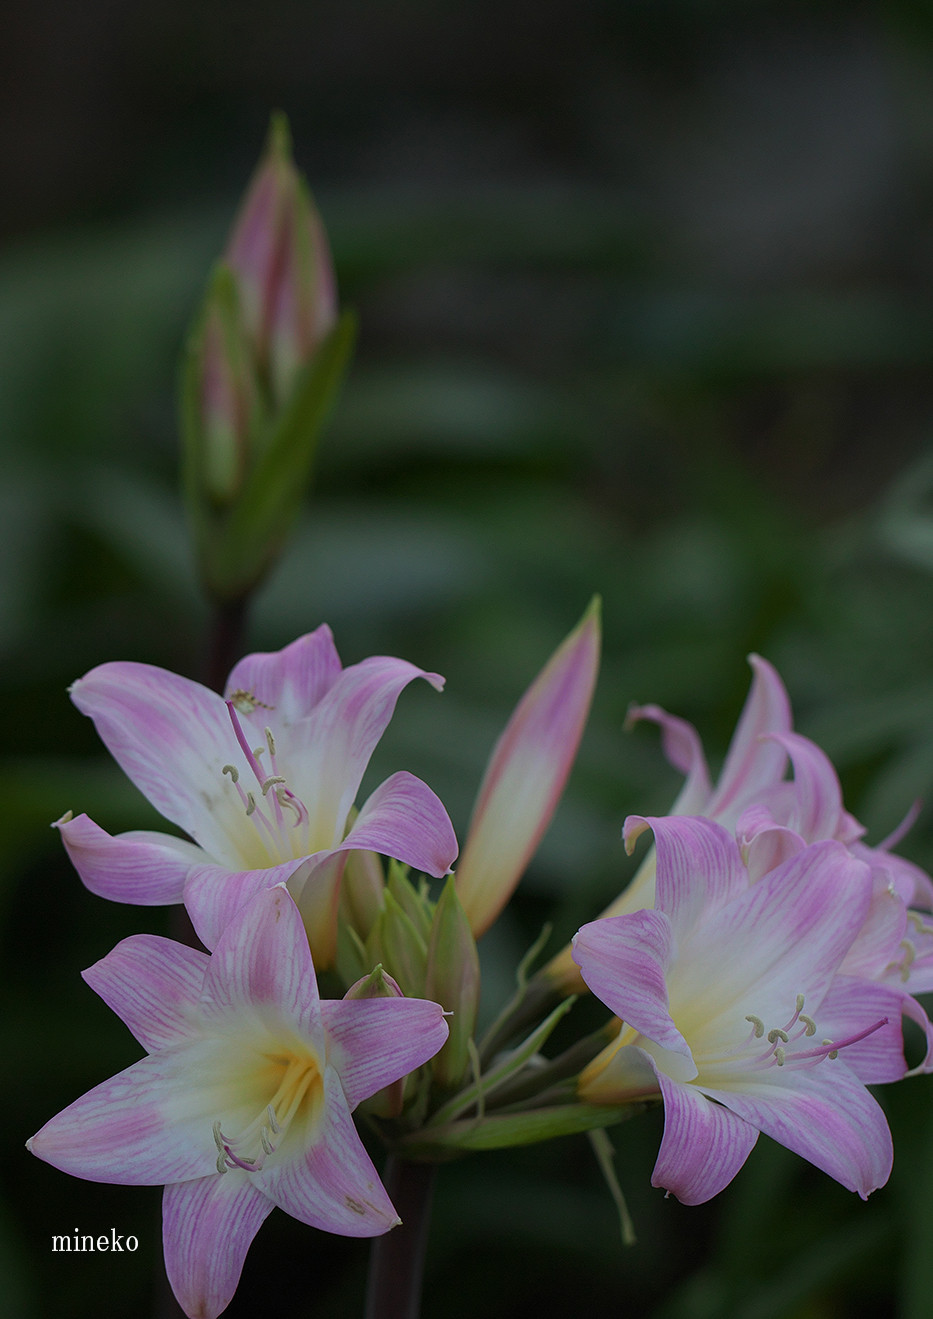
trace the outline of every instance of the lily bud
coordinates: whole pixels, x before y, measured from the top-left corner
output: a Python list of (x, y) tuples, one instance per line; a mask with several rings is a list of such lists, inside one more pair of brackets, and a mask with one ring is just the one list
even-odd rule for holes
[(381, 961), (390, 967), (392, 972), (407, 997), (424, 997), (427, 945), (421, 933), (391, 892), (386, 890), (384, 906), (366, 941), (366, 949), (372, 959)]
[(552, 817), (577, 751), (591, 702), (599, 664), (600, 640), (599, 598), (594, 599), (576, 629), (563, 642), (520, 701), (494, 749), (478, 794), (471, 824), (456, 873), (457, 892), (475, 937), (479, 937), (494, 921), (513, 892)]
[(237, 293), (232, 273), (221, 265), (214, 274), (205, 304), (199, 404), (203, 427), (203, 442), (198, 455), (202, 462), (201, 480), (209, 498), (217, 505), (228, 504), (240, 490), (245, 472), (257, 398), (256, 380), (248, 344), (238, 317)]
[(385, 882), (381, 857), (376, 853), (360, 849), (349, 852), (341, 887), (340, 904), (340, 919), (342, 924), (350, 924), (361, 940), (365, 941), (382, 907)]
[(187, 348), (182, 381), (182, 427), (185, 443), (185, 488), (204, 581), (211, 595), (227, 601), (243, 597), (253, 588), (279, 552), (299, 506), (312, 465), (318, 433), (344, 373), (354, 333), (352, 316), (338, 316), (335, 279), (326, 234), (307, 187), (293, 163), (286, 119), (275, 116), (261, 161), (246, 192), (222, 259), (216, 267)]
[(380, 962), (368, 975), (361, 978), (346, 991), (344, 998), (350, 1000), (375, 998), (404, 997), (402, 990), (396, 981), (386, 973)]
[(441, 1088), (453, 1088), (461, 1081), (469, 1061), (469, 1042), (474, 1033), (480, 994), (480, 966), (475, 942), (465, 913), (457, 895), (454, 878), (449, 879), (436, 906), (429, 939), (425, 992), (426, 998), (440, 1003), (445, 1010), (451, 1012), (448, 1040), (432, 1061), (433, 1074)]
[[(358, 981), (347, 990), (343, 999), (351, 1000), (381, 998), (403, 998), (403, 992), (398, 984), (384, 969), (380, 962), (369, 974)], [(378, 1118), (393, 1119), (399, 1116), (403, 1108), (406, 1077), (394, 1081), (363, 1102), (362, 1110)]]
[(284, 115), (275, 115), (272, 120), (264, 154), (248, 188), (223, 257), (237, 279), (244, 327), (252, 340), (257, 367), (275, 405), (286, 401), (296, 370), (309, 359), (337, 321), (336, 283), (326, 233), (307, 187), (293, 163), (288, 125)]

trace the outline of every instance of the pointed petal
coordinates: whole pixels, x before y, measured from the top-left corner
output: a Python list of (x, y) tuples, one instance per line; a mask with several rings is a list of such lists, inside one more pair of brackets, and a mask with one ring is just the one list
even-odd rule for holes
[(289, 880), (293, 874), (308, 864), (308, 858), (298, 858), (268, 868), (256, 870), (231, 870), (223, 866), (207, 863), (192, 867), (185, 883), (183, 899), (195, 930), (199, 938), (208, 950), (215, 947), (223, 931), (243, 907), (259, 893)]
[(748, 1082), (727, 1091), (703, 1087), (704, 1092), (741, 1117), (864, 1198), (887, 1181), (893, 1161), (893, 1146), (883, 1111), (841, 1057), (832, 1062), (828, 1060), (810, 1069), (781, 1068), (766, 1073), (776, 1083)]
[(476, 937), (492, 924), (515, 888), (552, 817), (576, 755), (592, 699), (599, 664), (600, 636), (598, 602), (593, 603), (575, 630), (562, 643), (520, 701), (494, 749), (481, 785), (457, 875), (457, 892)]
[(756, 805), (746, 809), (742, 814), (736, 827), (737, 840), (745, 858), (750, 882), (754, 883), (770, 871), (790, 859), (806, 846), (805, 840), (792, 829), (774, 823), (770, 812), (765, 805)]
[[(868, 914), (840, 969), (848, 976), (858, 976), (870, 980), (882, 980), (892, 963), (903, 963), (907, 955), (907, 947), (904, 941), (912, 931), (908, 930), (908, 913), (903, 900), (895, 890), (886, 873), (879, 869), (872, 869), (872, 894)], [(907, 962), (908, 973), (913, 962)]]
[(710, 799), (712, 791), (708, 768), (700, 739), (693, 725), (683, 719), (669, 714), (662, 707), (652, 704), (643, 706), (631, 705), (626, 718), (626, 728), (641, 720), (648, 720), (659, 725), (662, 731), (662, 749), (669, 763), (686, 776), (686, 781), (670, 811), (671, 815), (693, 815), (703, 813)]
[(141, 905), (160, 905), (181, 902), (186, 876), (193, 865), (206, 859), (206, 853), (193, 843), (154, 831), (134, 831), (115, 836), (110, 835), (83, 814), (75, 818), (56, 823), (69, 856), (85, 886), (95, 894), (112, 900)]
[(933, 881), (927, 873), (914, 863), (904, 858), (889, 852), (882, 846), (871, 848), (861, 843), (855, 843), (852, 849), (854, 853), (874, 868), (880, 868), (887, 871), (898, 892), (908, 906), (933, 909)]
[(434, 877), (440, 877), (448, 873), (457, 853), (457, 840), (446, 810), (437, 795), (417, 777), (405, 771), (399, 771), (383, 782), (366, 801), (347, 836), (340, 845), (341, 849), (370, 850), (399, 860)]
[(676, 1020), (683, 1010), (713, 1034), (719, 1024), (750, 1012), (770, 1023), (788, 1019), (798, 994), (806, 993), (806, 1012), (815, 1015), (834, 975), (865, 920), (870, 902), (871, 881), (868, 869), (850, 856), (841, 843), (826, 841), (810, 845), (718, 911), (694, 937), (695, 956), (677, 967), (676, 976), (668, 977), (671, 1008)]
[(270, 717), (263, 709), (273, 711), (276, 728), (287, 727), (308, 716), (339, 678), (342, 668), (330, 628), (323, 624), (313, 632), (299, 638), (280, 651), (248, 655), (239, 661), (230, 674), (225, 689), (226, 700), (238, 691), (247, 692), (260, 703), (253, 722), (257, 724), (260, 732)]
[(82, 973), (85, 981), (117, 1013), (148, 1052), (188, 1042), (200, 1034), (198, 1006), (209, 958), (204, 953), (158, 936), (143, 934), (126, 938), (106, 956)]
[(650, 1039), (690, 1060), (690, 1049), (671, 1018), (665, 976), (671, 951), (672, 934), (669, 920), (663, 913), (651, 910), (618, 917), (601, 919), (583, 926), (574, 937), (573, 955), (587, 984), (593, 993), (627, 1024)]
[(27, 1144), (31, 1152), (64, 1172), (93, 1181), (134, 1185), (156, 1185), (202, 1177), (216, 1168), (216, 1150), (212, 1137), (216, 1092), (201, 1082), (205, 1053), (203, 1041), (147, 1056), (124, 1071), (97, 1086), (51, 1119)]
[(232, 734), (228, 710), (220, 696), (197, 683), (154, 666), (132, 662), (114, 662), (99, 666), (71, 686), (71, 697), (78, 709), (93, 719), (98, 733), (123, 770), (165, 817), (182, 828), (215, 859), (228, 862), (237, 856), (229, 841), (243, 830), (242, 805), (222, 773), (224, 764), (235, 760), (246, 770)]
[(383, 998), (328, 1001), (322, 1002), (322, 1017), (329, 1042), (328, 1061), (337, 1069), (350, 1110), (388, 1084), (408, 1074), (432, 1057), (443, 1046), (448, 1034), (448, 1027), (440, 1004), (417, 999)]
[(386, 657), (372, 657), (345, 669), (307, 718), (284, 731), (279, 751), (281, 763), (289, 765), (289, 785), (307, 806), (311, 816), (308, 835), (322, 846), (334, 847), (341, 841), (345, 824), (369, 760), (392, 717), (399, 694), (414, 678), (423, 677), (439, 691), (444, 681), (438, 674), (428, 673), (402, 660)]
[(909, 995), (904, 994), (901, 1005), (903, 1015), (914, 1021), (923, 1034), (926, 1048), (924, 1057), (907, 1075), (930, 1073), (933, 1069), (933, 1026), (926, 1011), (918, 1001)]
[(808, 842), (837, 837), (846, 842), (855, 840), (843, 836), (841, 831), (850, 819), (843, 808), (842, 795), (838, 777), (830, 760), (816, 744), (797, 733), (771, 733), (767, 739), (783, 747), (790, 755), (794, 773), (792, 804), (786, 823)]
[(885, 1023), (862, 1039), (844, 1046), (839, 1055), (850, 1070), (866, 1085), (901, 1080), (908, 1071), (904, 1056), (901, 1018), (906, 994), (897, 988), (873, 983), (846, 975), (836, 975), (820, 1006), (818, 1024), (821, 1038), (842, 1041), (880, 1022)]
[(320, 854), (295, 871), (288, 883), (289, 892), (298, 907), (315, 963), (319, 971), (329, 969), (333, 964), (336, 956), (340, 889), (349, 852), (337, 850)]
[(782, 780), (786, 761), (786, 752), (775, 740), (763, 741), (765, 734), (790, 732), (792, 725), (792, 714), (786, 690), (776, 670), (760, 656), (752, 654), (748, 658), (753, 670), (752, 685), (734, 734), (719, 780), (704, 813), (729, 826), (733, 825), (743, 807), (762, 795), (767, 789)]
[(731, 834), (720, 825), (703, 817), (672, 816), (657, 818), (631, 816), (626, 819), (623, 834), (627, 847), (647, 827), (654, 833), (657, 858), (655, 906), (670, 917), (675, 934), (688, 932), (701, 914), (707, 918), (717, 908), (743, 893), (748, 888), (748, 877), (735, 841)]
[(274, 1007), (278, 1018), (291, 1024), (298, 1032), (315, 1040), (320, 1037), (320, 1008), (313, 962), (302, 922), (294, 902), (283, 884), (261, 892), (244, 907), (225, 928), (213, 952), (204, 981), (202, 1000), (205, 1023), (245, 1008), (250, 1010)]
[(179, 1304), (191, 1319), (214, 1319), (229, 1305), (238, 1284), (246, 1254), (259, 1228), (274, 1206), (252, 1183), (247, 1173), (234, 1169), (223, 1175), (217, 1173), (194, 1181), (166, 1186), (163, 1197), (163, 1236), (166, 1273)]
[(388, 1230), (400, 1221), (364, 1148), (354, 1125), (336, 1071), (329, 1067), (325, 1074), (325, 1107), (313, 1146), (297, 1158), (273, 1162), (256, 1175), (257, 1183), (274, 1202), (295, 1218), (326, 1231), (348, 1236), (361, 1237), (378, 1235)]
[(690, 1205), (704, 1203), (729, 1184), (746, 1161), (758, 1138), (757, 1128), (725, 1107), (711, 1101), (694, 1085), (677, 1083), (658, 1071), (664, 1103), (664, 1133), (651, 1181), (653, 1185), (674, 1194), (682, 1203)]

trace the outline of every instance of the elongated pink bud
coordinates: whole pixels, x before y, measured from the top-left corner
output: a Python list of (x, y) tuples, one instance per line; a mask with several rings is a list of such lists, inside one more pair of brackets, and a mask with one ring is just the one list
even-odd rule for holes
[(248, 188), (225, 252), (225, 260), (237, 278), (244, 325), (253, 343), (260, 374), (264, 376), (274, 403), (284, 402), (296, 369), (306, 362), (337, 321), (337, 302), (334, 272), (326, 234), (307, 187), (293, 163), (287, 122), (282, 115), (273, 117), (266, 149)]
[(552, 817), (577, 752), (593, 694), (599, 663), (600, 641), (599, 599), (595, 597), (578, 626), (562, 643), (520, 701), (494, 749), (475, 804), (473, 817), (456, 876), (456, 891), (476, 937), (483, 933), (495, 920), (515, 888)]

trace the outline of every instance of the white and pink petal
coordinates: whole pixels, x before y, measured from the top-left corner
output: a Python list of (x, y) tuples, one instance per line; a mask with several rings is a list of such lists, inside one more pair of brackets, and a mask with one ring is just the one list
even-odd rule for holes
[(206, 1029), (243, 1013), (246, 1017), (256, 1012), (268, 1021), (271, 1009), (275, 1021), (316, 1043), (320, 1040), (320, 1007), (314, 965), (299, 912), (283, 883), (259, 893), (237, 913), (221, 934), (207, 968), (202, 991), (202, 1012)]
[(658, 1079), (664, 1102), (664, 1133), (652, 1177), (652, 1185), (673, 1193), (683, 1204), (692, 1205), (706, 1202), (727, 1186), (745, 1163), (757, 1140), (759, 1132), (757, 1126), (721, 1104), (714, 1102), (695, 1085), (675, 1082), (659, 1071)]
[(203, 952), (155, 935), (139, 934), (123, 940), (105, 957), (83, 972), (83, 978), (122, 1020), (149, 1053), (191, 1041), (200, 1035), (199, 1004), (209, 958)]
[(350, 1109), (394, 1081), (407, 1075), (432, 1057), (442, 1046), (448, 1036), (448, 1027), (440, 1005), (426, 1000), (398, 998), (323, 1001), (321, 1006), (324, 1028), (328, 1042), (328, 1062), (337, 1070)]
[(214, 1073), (208, 1051), (200, 1042), (152, 1054), (91, 1090), (54, 1117), (26, 1144), (32, 1153), (68, 1174), (94, 1181), (132, 1185), (157, 1185), (202, 1177), (216, 1167), (216, 1149), (212, 1137), (212, 1123), (219, 1115), (215, 1110), (215, 1090), (211, 1083)]
[(751, 1079), (727, 1091), (709, 1088), (705, 1092), (752, 1125), (807, 1160), (864, 1199), (888, 1180), (893, 1160), (893, 1146), (884, 1113), (862, 1083), (840, 1058), (807, 1069), (788, 1067), (768, 1071), (768, 1080)]
[(339, 845), (340, 850), (369, 850), (397, 859), (434, 877), (447, 875), (457, 855), (457, 840), (447, 812), (437, 795), (420, 779), (406, 771), (399, 771), (389, 777), (367, 799), (347, 835)]
[(96, 668), (72, 685), (71, 696), (76, 706), (93, 720), (98, 733), (123, 770), (165, 817), (174, 822), (217, 859), (227, 859), (230, 849), (227, 838), (237, 825), (235, 817), (243, 811), (222, 772), (224, 764), (235, 761), (237, 749), (226, 706), (220, 695), (193, 681), (154, 666), (132, 662), (110, 662)]
[(603, 918), (583, 926), (574, 937), (573, 956), (587, 985), (596, 996), (633, 1029), (662, 1046), (691, 1060), (689, 1045), (675, 1025), (669, 1010), (666, 974), (671, 955), (672, 937), (670, 922), (664, 913), (653, 910), (643, 910), (624, 916)]
[(275, 1206), (253, 1183), (249, 1174), (234, 1168), (224, 1175), (217, 1173), (192, 1181), (166, 1185), (163, 1196), (163, 1238), (166, 1273), (179, 1304), (191, 1319), (215, 1319), (229, 1304), (239, 1282), (246, 1254), (262, 1223)]
[(313, 1145), (290, 1159), (271, 1160), (255, 1177), (258, 1185), (271, 1200), (292, 1216), (322, 1230), (353, 1237), (366, 1237), (379, 1235), (397, 1225), (400, 1220), (358, 1135), (336, 1069), (327, 1068), (324, 1077), (324, 1107)]
[[(315, 630), (297, 639), (279, 651), (253, 653), (240, 660), (231, 671), (225, 687), (225, 700), (238, 694), (240, 711), (256, 727), (261, 737), (263, 727), (271, 722), (279, 729), (287, 728), (308, 717), (339, 678), (342, 668), (330, 628), (324, 623)], [(250, 712), (249, 705), (257, 707)]]
[(140, 905), (162, 905), (181, 902), (186, 879), (192, 867), (208, 860), (206, 853), (194, 843), (155, 831), (133, 831), (112, 837), (83, 813), (75, 818), (64, 817), (56, 823), (69, 856), (83, 883), (91, 892), (111, 900)]

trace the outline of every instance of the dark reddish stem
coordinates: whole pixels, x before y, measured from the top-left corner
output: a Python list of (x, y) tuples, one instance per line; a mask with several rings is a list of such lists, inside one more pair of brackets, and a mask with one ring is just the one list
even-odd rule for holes
[(390, 1153), (383, 1176), (384, 1185), (402, 1221), (401, 1225), (374, 1240), (371, 1248), (365, 1319), (419, 1319), (423, 1273), (435, 1172), (435, 1164), (407, 1161)]
[(213, 613), (208, 641), (208, 650), (205, 660), (205, 685), (222, 694), (227, 677), (235, 662), (241, 657), (249, 597), (245, 595), (229, 601), (215, 600), (212, 605)]

